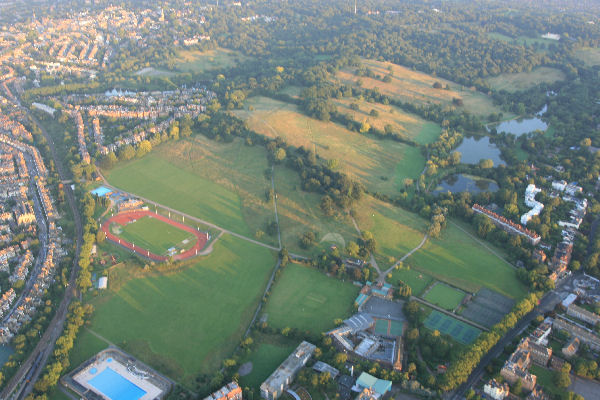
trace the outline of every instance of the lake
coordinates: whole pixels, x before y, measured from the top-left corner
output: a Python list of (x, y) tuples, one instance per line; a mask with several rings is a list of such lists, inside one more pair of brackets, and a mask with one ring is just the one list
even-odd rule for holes
[(518, 137), (522, 135), (537, 131), (546, 131), (548, 127), (547, 123), (546, 123), (539, 118), (547, 111), (547, 105), (544, 106), (539, 112), (537, 112), (535, 117), (524, 119), (514, 119), (509, 121), (505, 121), (495, 126), (495, 128), (498, 133), (504, 132), (510, 134), (512, 134)]
[(434, 194), (450, 192), (453, 193), (468, 192), (475, 194), (486, 191), (494, 192), (498, 190), (498, 185), (494, 181), (475, 176), (463, 174), (456, 175), (451, 175), (445, 178), (433, 192)]
[(461, 162), (465, 164), (478, 164), (481, 159), (492, 159), (494, 166), (507, 164), (501, 159), (501, 153), (499, 149), (495, 144), (491, 143), (489, 137), (483, 136), (485, 137), (465, 137), (458, 148), (455, 151), (461, 152)]

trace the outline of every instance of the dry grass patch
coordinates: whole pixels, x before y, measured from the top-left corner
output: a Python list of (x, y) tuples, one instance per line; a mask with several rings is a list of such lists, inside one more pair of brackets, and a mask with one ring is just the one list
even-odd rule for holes
[(552, 83), (566, 79), (565, 78), (565, 74), (559, 69), (547, 67), (540, 67), (529, 72), (525, 72), (510, 74), (503, 74), (486, 80), (495, 90), (505, 90), (509, 92), (514, 92), (528, 89), (542, 83)]

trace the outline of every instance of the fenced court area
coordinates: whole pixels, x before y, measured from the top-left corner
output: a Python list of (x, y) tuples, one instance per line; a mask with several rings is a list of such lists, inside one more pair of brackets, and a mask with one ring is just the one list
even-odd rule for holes
[(465, 292), (459, 290), (451, 287), (443, 283), (437, 282), (431, 288), (424, 296), (424, 299), (432, 303), (437, 305), (450, 311), (455, 310), (461, 303), (465, 296)]
[(467, 303), (462, 313), (463, 317), (489, 328), (501, 321), (504, 316), (514, 308), (515, 301), (498, 293), (486, 288), (483, 288)]
[(451, 336), (454, 340), (467, 345), (473, 342), (478, 337), (481, 332), (482, 331), (465, 323), (449, 316), (438, 311), (434, 310), (424, 322), (425, 327), (431, 330), (437, 330), (441, 333)]
[(403, 332), (403, 322), (394, 320), (382, 319), (376, 319), (375, 324), (374, 330), (376, 334), (389, 337), (402, 336)]

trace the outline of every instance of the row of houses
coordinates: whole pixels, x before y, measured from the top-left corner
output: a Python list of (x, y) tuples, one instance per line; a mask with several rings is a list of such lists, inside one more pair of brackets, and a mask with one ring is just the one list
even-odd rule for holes
[(33, 262), (33, 255), (28, 249), (25, 254), (21, 258), (18, 265), (15, 268), (12, 274), (10, 275), (9, 280), (10, 283), (13, 284), (17, 281), (21, 280), (24, 281), (29, 273), (29, 268)]
[(84, 125), (82, 116), (80, 112), (77, 110), (73, 111), (72, 115), (75, 120), (76, 125), (77, 129), (77, 137), (79, 152), (81, 158), (84, 163), (89, 164), (91, 160), (87, 147), (85, 139)]
[(45, 179), (39, 178), (34, 179), (36, 188), (41, 202), (43, 211), (45, 216), (48, 220), (52, 220), (56, 218), (56, 215), (53, 203), (48, 190), (45, 183)]
[(531, 244), (536, 245), (540, 242), (541, 238), (538, 234), (494, 212), (489, 210), (479, 204), (475, 204), (472, 206), (472, 210), (477, 213), (484, 215), (488, 218), (497, 226), (504, 230), (510, 234), (515, 234), (520, 235), (526, 238)]
[(14, 140), (6, 135), (1, 133), (0, 134), (0, 143), (5, 144), (26, 154), (31, 158), (35, 169), (35, 171), (29, 171), (36, 175), (42, 177), (47, 177), (47, 170), (44, 163), (40, 153), (36, 148), (32, 146), (22, 142)]

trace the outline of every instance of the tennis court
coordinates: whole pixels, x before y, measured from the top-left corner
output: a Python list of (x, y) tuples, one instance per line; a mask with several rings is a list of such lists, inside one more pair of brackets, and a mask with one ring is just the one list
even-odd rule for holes
[(480, 330), (454, 318), (435, 310), (433, 310), (424, 323), (425, 327), (431, 330), (437, 330), (442, 333), (450, 336), (457, 341), (464, 344), (470, 344), (478, 337), (481, 332)]
[(389, 321), (384, 319), (377, 319), (375, 325), (375, 333), (380, 334), (378, 335), (388, 336), (389, 326)]
[(390, 335), (393, 336), (402, 336), (403, 330), (403, 323), (399, 321), (396, 321), (392, 320), (391, 322), (390, 331)]

